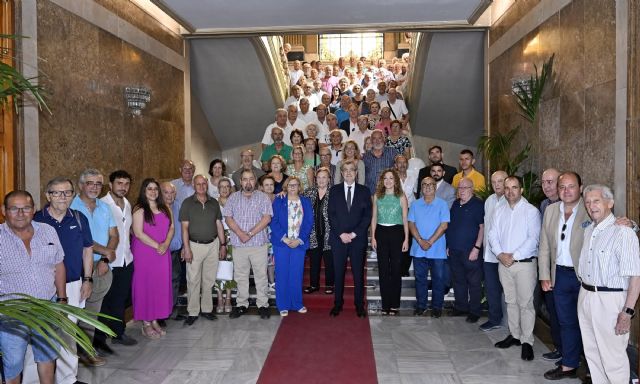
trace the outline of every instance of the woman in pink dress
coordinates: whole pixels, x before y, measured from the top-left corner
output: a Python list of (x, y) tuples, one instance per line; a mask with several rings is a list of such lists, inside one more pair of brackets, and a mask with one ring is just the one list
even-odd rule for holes
[(172, 311), (173, 304), (171, 282), (171, 258), (169, 250), (169, 246), (174, 233), (174, 229), (171, 211), (164, 201), (159, 189), (159, 183), (151, 178), (147, 178), (142, 183), (137, 203), (133, 209), (133, 217), (132, 226), (134, 235), (131, 244), (131, 248), (134, 259), (134, 269), (132, 287), (132, 294), (134, 319), (143, 321), (142, 334), (151, 339), (157, 339), (166, 333), (158, 323), (158, 319), (168, 318)]

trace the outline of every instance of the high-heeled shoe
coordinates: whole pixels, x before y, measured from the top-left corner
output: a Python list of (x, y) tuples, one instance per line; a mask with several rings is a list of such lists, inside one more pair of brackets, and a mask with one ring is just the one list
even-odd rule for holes
[(160, 338), (160, 333), (159, 335), (153, 327), (151, 322), (143, 322), (142, 331), (142, 335), (150, 339), (155, 340)]
[(151, 322), (152, 327), (160, 336), (164, 336), (166, 335), (166, 331), (162, 328), (156, 320), (155, 320)]

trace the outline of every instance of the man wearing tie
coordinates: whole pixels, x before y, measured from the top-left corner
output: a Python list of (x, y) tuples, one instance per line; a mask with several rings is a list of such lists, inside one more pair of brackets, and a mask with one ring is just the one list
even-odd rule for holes
[(354, 301), (358, 317), (366, 317), (366, 312), (364, 308), (364, 263), (366, 247), (368, 242), (367, 232), (371, 219), (372, 212), (371, 193), (367, 187), (356, 183), (356, 165), (352, 160), (342, 162), (340, 171), (343, 177), (343, 182), (333, 186), (330, 195), (328, 210), (331, 231), (329, 239), (334, 257), (335, 279), (335, 295), (334, 306), (330, 312), (330, 316), (334, 317), (339, 315), (342, 310), (343, 304), (344, 278), (347, 258), (350, 258), (355, 288), (354, 293)]

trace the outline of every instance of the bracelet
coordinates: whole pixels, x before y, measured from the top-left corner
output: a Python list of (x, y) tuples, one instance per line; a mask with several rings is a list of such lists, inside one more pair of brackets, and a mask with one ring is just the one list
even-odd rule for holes
[(68, 298), (66, 297), (58, 297), (57, 299), (56, 297), (56, 302), (62, 302), (66, 303), (68, 302)]
[(91, 277), (83, 277), (83, 282), (89, 282), (93, 283), (93, 278)]
[(226, 243), (220, 243), (220, 246), (223, 247), (227, 245)]

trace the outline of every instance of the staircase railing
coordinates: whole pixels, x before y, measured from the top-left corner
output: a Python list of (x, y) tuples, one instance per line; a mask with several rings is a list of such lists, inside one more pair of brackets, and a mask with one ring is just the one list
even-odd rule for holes
[(289, 78), (288, 71), (286, 67), (286, 57), (283, 52), (283, 41), (281, 36), (260, 36), (251, 39), (256, 48), (256, 52), (264, 70), (273, 98), (274, 102), (277, 107), (281, 107), (288, 96), (289, 92)]

